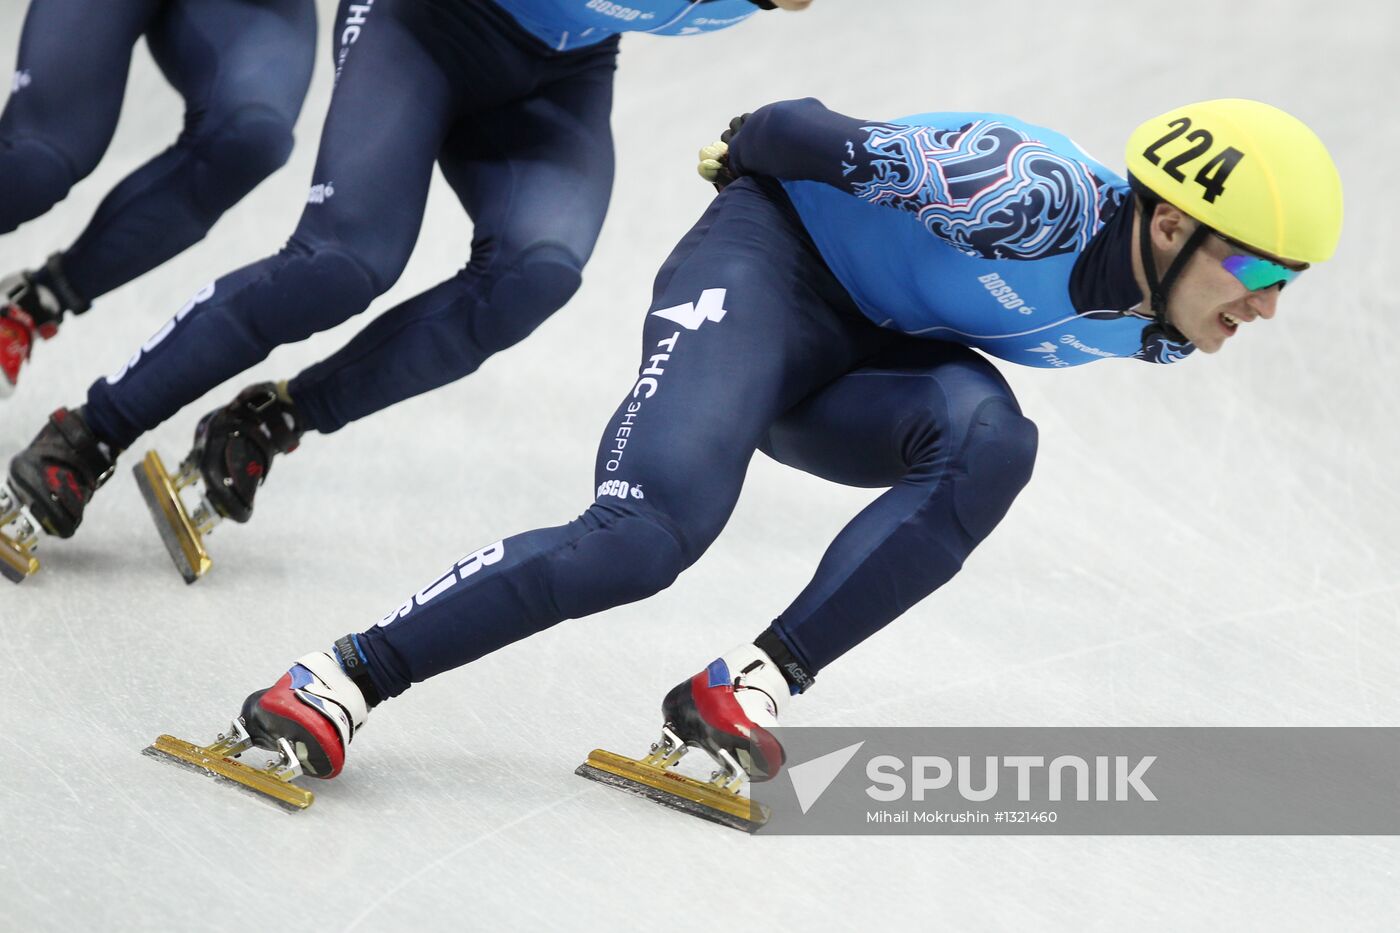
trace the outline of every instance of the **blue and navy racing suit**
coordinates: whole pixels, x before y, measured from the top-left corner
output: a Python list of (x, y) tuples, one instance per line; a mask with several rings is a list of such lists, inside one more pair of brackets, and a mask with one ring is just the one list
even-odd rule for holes
[(627, 8), (592, 0), (342, 0), (335, 31), (336, 83), (306, 208), (289, 242), (278, 254), (224, 276), (203, 290), (116, 372), (92, 385), (86, 419), (97, 436), (119, 450), (222, 382), (263, 360), (276, 346), (305, 339), (367, 309), (399, 276), (417, 239), (435, 161), (474, 222), (470, 261), (457, 275), (383, 313), (334, 355), (296, 375), (288, 387), (306, 428), (325, 433), (405, 399), (466, 377), (492, 355), (523, 339), (574, 294), (603, 222), (611, 190), (614, 160), (609, 120), (619, 31), (706, 31), (736, 22), (759, 9), (747, 0), (639, 0)]
[(860, 121), (834, 113), (808, 98), (761, 109), (743, 126), (729, 155), (733, 171), (779, 178), (826, 262), (866, 316), (882, 326), (913, 335), (956, 342), (1022, 365), (1060, 368), (1118, 356), (1173, 363), (1193, 351), (1191, 344), (1170, 342), (1135, 309), (1141, 300), (1128, 259), (1132, 211), (1119, 210), (1130, 199), (1129, 185), (1059, 133), (1005, 115), (986, 113), (928, 113), (888, 122)]
[(85, 311), (90, 302), (167, 261), (203, 238), (216, 221), (289, 157), (293, 130), (312, 75), (316, 38), (314, 0), (134, 0), (97, 4), (84, 0), (32, 0), (24, 24), (10, 97), (0, 118), (0, 235), (48, 211), (97, 166), (112, 139), (121, 109), (133, 47), (143, 35), (158, 66), (186, 103), (185, 124), (172, 146), (129, 175), (103, 201), (79, 239), (36, 276), (72, 311)]
[(551, 625), (649, 596), (666, 587), (714, 541), (731, 514), (754, 451), (836, 483), (886, 489), (832, 541), (809, 583), (760, 636), (810, 676), (947, 582), (1005, 514), (1032, 472), (1038, 433), (995, 368), (974, 347), (1026, 365), (1059, 367), (1119, 355), (1164, 362), (1180, 358), (1190, 347), (1166, 345), (1136, 313), (1142, 297), (1131, 267), (1133, 203), (1122, 182), (1058, 134), (993, 114), (941, 114), (884, 124), (853, 120), (809, 100), (770, 105), (754, 114), (730, 144), (731, 167), (743, 177), (728, 185), (664, 263), (644, 323), (641, 369), (605, 429), (595, 463), (593, 504), (575, 521), (486, 543), (450, 566), (354, 639), (377, 692), (384, 698)]

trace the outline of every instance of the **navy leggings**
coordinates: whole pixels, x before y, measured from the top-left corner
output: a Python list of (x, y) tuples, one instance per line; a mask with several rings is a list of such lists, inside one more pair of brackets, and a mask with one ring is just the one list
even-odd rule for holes
[(84, 233), (61, 258), (64, 278), (85, 304), (169, 260), (203, 238), (219, 217), (286, 161), (292, 148), (292, 132), (309, 84), (315, 56), (316, 24), (314, 0), (125, 0), (97, 3), (86, 0), (32, 0), (25, 22), (13, 92), (0, 119), (0, 235), (48, 211), (97, 166), (116, 129), (134, 45), (143, 34), (161, 71), (186, 101), (185, 125), (174, 145), (130, 175), (107, 196)]
[(839, 483), (888, 489), (850, 522), (830, 546), (810, 583), (771, 626), (802, 666), (815, 673), (953, 577), (969, 553), (998, 523), (1031, 474), (1038, 433), (989, 361), (963, 346), (911, 338), (878, 328), (863, 318), (822, 261), (779, 187), (746, 178), (728, 187), (671, 255), (656, 280), (653, 304), (644, 326), (641, 372), (605, 429), (595, 468), (597, 499), (576, 521), (492, 542), (463, 558), (369, 630), (355, 636), (377, 689), (386, 697), (559, 622), (651, 596), (670, 585), (716, 539), (737, 501), (748, 464), (758, 448), (783, 463)]
[(201, 292), (118, 373), (92, 385), (86, 414), (98, 437), (120, 449), (214, 387), (262, 360), (278, 345), (302, 340), (363, 311), (398, 279), (418, 235), (435, 160), (475, 223), (470, 263), (457, 276), (381, 315), (339, 352), (293, 379), (289, 390), (308, 428), (324, 432), (473, 372), (486, 357), (523, 339), (576, 292), (605, 215), (614, 175), (610, 120), (617, 39), (569, 53), (549, 50), (493, 4), (479, 0), (378, 0), (372, 6), (343, 2), (338, 23), (338, 80), (324, 128), (310, 200), (290, 241), (278, 254), (225, 276)]

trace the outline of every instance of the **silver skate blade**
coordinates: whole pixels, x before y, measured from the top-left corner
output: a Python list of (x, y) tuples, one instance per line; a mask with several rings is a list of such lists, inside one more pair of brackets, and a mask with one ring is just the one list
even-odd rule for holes
[(675, 810), (745, 832), (753, 832), (767, 821), (769, 811), (747, 798), (709, 782), (700, 781), (649, 763), (599, 749), (590, 754), (587, 761), (576, 769), (575, 774), (628, 793), (648, 799)]
[(201, 533), (190, 518), (169, 473), (155, 450), (147, 451), (143, 460), (133, 467), (133, 473), (160, 537), (171, 559), (187, 584), (193, 583), (210, 570), (213, 563), (204, 546)]
[(208, 746), (198, 746), (169, 735), (160, 735), (151, 746), (143, 749), (143, 754), (156, 759), (170, 762), (212, 777), (221, 783), (229, 784), (290, 812), (298, 812), (311, 806), (315, 799), (313, 791), (292, 783), (272, 768), (259, 769), (236, 760), (229, 756), (248, 747), (234, 742), (217, 742)]

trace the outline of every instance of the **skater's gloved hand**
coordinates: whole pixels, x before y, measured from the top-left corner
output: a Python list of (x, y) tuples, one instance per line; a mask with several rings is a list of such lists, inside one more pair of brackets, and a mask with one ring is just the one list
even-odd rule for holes
[(746, 113), (732, 119), (728, 128), (721, 135), (719, 140), (702, 148), (699, 153), (698, 172), (702, 178), (714, 185), (717, 191), (721, 191), (741, 174), (736, 172), (731, 165), (729, 157), (729, 144), (751, 114)]

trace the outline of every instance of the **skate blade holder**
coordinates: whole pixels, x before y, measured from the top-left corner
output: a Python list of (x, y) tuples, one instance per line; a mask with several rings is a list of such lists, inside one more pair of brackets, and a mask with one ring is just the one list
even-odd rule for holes
[(673, 769), (690, 748), (666, 725), (662, 738), (643, 759), (634, 759), (601, 749), (594, 749), (574, 773), (584, 777), (698, 817), (743, 831), (754, 831), (768, 820), (768, 809), (739, 794), (745, 775), (735, 760), (725, 752), (723, 766), (713, 774), (710, 781), (702, 781), (678, 773)]
[(219, 735), (211, 745), (201, 746), (167, 735), (161, 735), (142, 752), (151, 757), (169, 761), (209, 775), (222, 782), (230, 783), (293, 812), (307, 809), (314, 801), (314, 792), (291, 782), (303, 772), (288, 739), (279, 740), (280, 756), (261, 769), (237, 760), (237, 756), (252, 748), (252, 743), (240, 719), (234, 719), (228, 733)]
[(174, 476), (169, 474), (156, 450), (149, 450), (141, 462), (133, 466), (133, 473), (167, 552), (187, 584), (194, 582), (211, 570), (212, 562), (203, 541), (220, 519), (204, 498), (193, 511), (187, 508), (181, 494), (183, 490), (196, 484), (200, 478), (197, 466), (191, 462), (185, 462)]
[(16, 585), (39, 571), (40, 563), (34, 553), (38, 546), (37, 524), (29, 514), (20, 504), (17, 498), (7, 485), (0, 483), (0, 575)]

